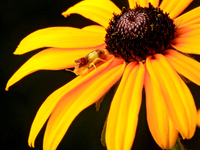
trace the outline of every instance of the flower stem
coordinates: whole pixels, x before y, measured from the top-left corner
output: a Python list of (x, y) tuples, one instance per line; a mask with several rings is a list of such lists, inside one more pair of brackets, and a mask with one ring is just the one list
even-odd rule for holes
[(180, 137), (178, 137), (176, 143), (172, 149), (170, 150), (185, 150), (185, 149), (182, 143), (181, 142)]

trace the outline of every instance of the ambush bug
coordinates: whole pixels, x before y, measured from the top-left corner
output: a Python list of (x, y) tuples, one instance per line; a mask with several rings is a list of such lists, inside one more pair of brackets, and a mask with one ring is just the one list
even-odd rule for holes
[[(91, 52), (85, 56), (80, 58), (76, 60), (75, 61), (76, 65), (75, 63), (75, 67), (73, 71), (71, 72), (73, 72), (77, 75), (79, 75), (83, 76), (87, 74), (88, 74), (89, 70), (92, 66), (96, 69), (97, 69), (95, 65), (97, 63), (100, 61), (107, 62), (104, 59), (106, 55), (105, 56), (106, 52), (104, 50), (98, 49), (96, 50), (95, 50)], [(67, 68), (66, 70), (68, 70)]]

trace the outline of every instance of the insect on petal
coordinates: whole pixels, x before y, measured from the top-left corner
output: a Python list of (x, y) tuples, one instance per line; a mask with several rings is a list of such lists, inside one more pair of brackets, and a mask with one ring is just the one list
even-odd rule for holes
[(81, 57), (85, 55), (91, 51), (91, 49), (79, 50), (70, 50), (55, 48), (49, 48), (39, 52), (33, 56), (18, 69), (9, 80), (6, 86), (6, 90), (8, 90), (10, 86), (11, 86), (20, 80), (24, 77), (36, 71), (41, 70), (60, 70), (72, 67), (74, 67), (74, 60)]
[[(51, 150), (56, 149), (56, 148), (60, 142), (70, 125), (75, 118), (81, 111), (97, 101), (98, 100), (118, 81), (123, 73), (125, 67), (125, 63), (121, 60), (117, 60), (115, 59), (107, 65), (106, 63), (99, 67), (98, 70), (99, 71), (95, 70), (91, 73), (83, 77), (83, 81), (82, 83), (77, 86), (72, 90), (63, 95), (60, 99), (53, 111), (48, 121), (44, 137), (43, 148), (46, 149)], [(85, 77), (88, 81), (84, 80)], [(107, 66), (106, 68), (104, 67)]]

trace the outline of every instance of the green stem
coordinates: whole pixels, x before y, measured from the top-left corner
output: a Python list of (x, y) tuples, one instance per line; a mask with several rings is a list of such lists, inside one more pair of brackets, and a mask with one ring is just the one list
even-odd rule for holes
[(183, 144), (181, 142), (180, 138), (178, 136), (176, 143), (172, 149), (170, 150), (185, 150)]

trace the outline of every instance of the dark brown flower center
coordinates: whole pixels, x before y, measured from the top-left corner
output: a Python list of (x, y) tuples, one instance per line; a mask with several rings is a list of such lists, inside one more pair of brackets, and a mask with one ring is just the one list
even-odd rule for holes
[(127, 9), (123, 8), (121, 14), (114, 14), (114, 16), (111, 20), (108, 27), (106, 28), (107, 33), (105, 37), (105, 43), (107, 44), (106, 48), (109, 52), (117, 57), (122, 57), (126, 62), (136, 61), (134, 60), (140, 61), (144, 60), (149, 56), (157, 53), (161, 53), (169, 46), (170, 42), (174, 37), (175, 30), (175, 26), (172, 19), (170, 19), (167, 13), (163, 13), (163, 11), (158, 8), (153, 7), (149, 2), (149, 7), (141, 7), (136, 5), (135, 9)]

